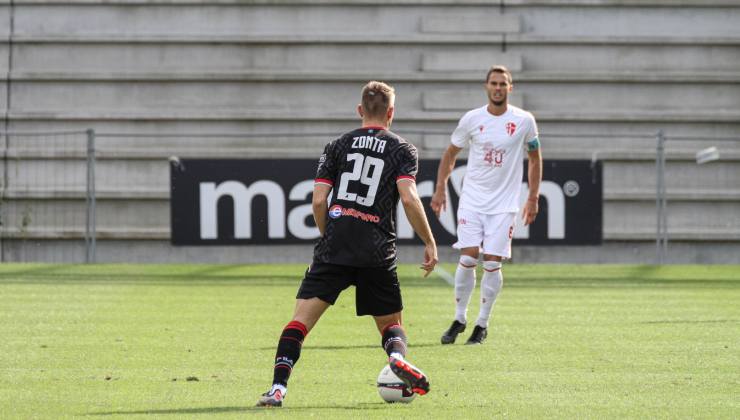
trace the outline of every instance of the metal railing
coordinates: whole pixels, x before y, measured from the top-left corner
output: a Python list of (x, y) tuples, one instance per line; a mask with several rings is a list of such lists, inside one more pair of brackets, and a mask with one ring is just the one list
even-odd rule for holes
[(665, 177), (665, 143), (666, 139), (662, 130), (659, 130), (656, 136), (656, 231), (656, 264), (661, 265), (665, 263), (668, 251), (667, 204)]
[[(3, 169), (0, 202), (0, 261), (7, 261), (6, 239), (16, 239), (26, 241), (40, 235), (46, 235), (56, 239), (75, 239), (78, 222), (84, 225), (85, 263), (95, 263), (96, 255), (95, 146), (95, 132), (90, 129), (83, 131), (76, 130), (58, 131), (12, 131), (0, 132), (2, 140), (2, 161)], [(78, 220), (78, 212), (73, 208), (65, 212), (41, 205), (39, 210), (27, 204), (19, 213), (14, 202), (8, 210), (11, 197), (14, 201), (33, 200), (72, 199), (84, 193), (85, 203), (84, 221)], [(42, 231), (34, 231), (31, 227), (35, 218), (40, 218), (45, 226), (41, 227)], [(84, 165), (84, 169), (75, 167), (74, 162)], [(84, 178), (77, 173), (87, 174)], [(54, 166), (60, 164), (60, 169)]]
[[(697, 166), (715, 161), (720, 158), (720, 153), (715, 144), (726, 142), (740, 143), (740, 137), (726, 137), (716, 136), (712, 137), (692, 136), (667, 136), (661, 129), (655, 135), (656, 143), (656, 252), (655, 263), (659, 265), (665, 264), (668, 259), (669, 230), (668, 225), (668, 203), (666, 189), (666, 147), (668, 143), (685, 142), (693, 143), (692, 147), (695, 153), (695, 159)], [(705, 147), (710, 141), (713, 146)], [(700, 148), (696, 145), (701, 144)]]
[(95, 153), (95, 131), (91, 129), (86, 130), (87, 140), (87, 162), (86, 203), (86, 226), (85, 235), (86, 263), (92, 263), (96, 262), (96, 206), (95, 171), (96, 162)]

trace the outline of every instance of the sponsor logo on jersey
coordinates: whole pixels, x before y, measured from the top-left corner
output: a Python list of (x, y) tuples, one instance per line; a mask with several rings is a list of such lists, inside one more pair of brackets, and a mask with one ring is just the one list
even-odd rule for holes
[(348, 216), (368, 222), (376, 223), (380, 223), (380, 217), (376, 215), (371, 214), (362, 212), (358, 210), (350, 208), (343, 208), (341, 212), (341, 216)]
[(513, 135), (515, 132), (517, 127), (515, 123), (511, 122), (507, 122), (506, 126), (505, 124), (506, 132), (507, 132), (509, 136), (513, 136)]
[(356, 218), (366, 222), (379, 223), (381, 218), (379, 216), (363, 212), (355, 209), (349, 208), (345, 208), (340, 205), (333, 205), (329, 210), (328, 214), (332, 219), (336, 219), (343, 216), (347, 216)]
[(485, 126), (481, 125), (477, 128), (479, 128), (479, 132), (483, 133), (482, 132), (484, 131), (484, 127)]
[(330, 218), (336, 219), (342, 216), (343, 208), (339, 205), (335, 205), (330, 208), (328, 213)]
[(467, 224), (467, 223), (466, 219), (462, 218), (461, 217), (458, 221), (458, 224), (462, 225)]

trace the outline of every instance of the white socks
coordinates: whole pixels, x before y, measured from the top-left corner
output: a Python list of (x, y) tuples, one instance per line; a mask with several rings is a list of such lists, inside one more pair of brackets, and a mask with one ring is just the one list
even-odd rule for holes
[(284, 398), (287, 393), (287, 387), (284, 386), (279, 384), (273, 384), (271, 390), (270, 389), (270, 394), (273, 394), (276, 390), (280, 390), (282, 397)]
[(476, 282), (476, 275), (475, 271), (477, 263), (477, 259), (466, 255), (461, 255), (460, 260), (455, 273), (455, 290), (456, 308), (455, 319), (459, 322), (465, 324), (467, 320), (467, 313), (468, 305), (472, 295)]
[(502, 287), (503, 282), (503, 278), (501, 270), (501, 263), (496, 261), (483, 261), (484, 272), (481, 281), (481, 303), (478, 318), (476, 324), (482, 327), (487, 328), (492, 311), (496, 298)]

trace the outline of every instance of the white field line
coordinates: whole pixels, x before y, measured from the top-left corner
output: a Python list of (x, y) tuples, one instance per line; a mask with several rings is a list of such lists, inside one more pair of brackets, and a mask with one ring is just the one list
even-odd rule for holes
[(445, 270), (439, 265), (437, 265), (434, 270), (434, 272), (437, 276), (441, 278), (447, 283), (451, 286), (454, 286), (455, 283), (454, 278), (450, 273)]

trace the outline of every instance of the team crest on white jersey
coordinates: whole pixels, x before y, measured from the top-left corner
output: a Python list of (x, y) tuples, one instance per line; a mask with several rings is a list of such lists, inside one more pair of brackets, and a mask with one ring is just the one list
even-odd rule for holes
[(509, 136), (513, 136), (513, 135), (515, 132), (517, 127), (515, 123), (511, 122), (507, 122), (506, 126), (505, 124), (506, 132), (507, 132)]

